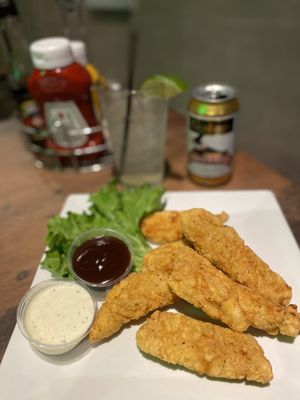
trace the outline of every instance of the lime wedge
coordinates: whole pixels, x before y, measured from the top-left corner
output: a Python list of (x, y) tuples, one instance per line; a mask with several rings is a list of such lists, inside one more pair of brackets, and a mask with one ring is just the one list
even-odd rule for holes
[(144, 81), (141, 86), (140, 91), (145, 95), (152, 97), (167, 99), (171, 98), (183, 92), (187, 89), (187, 85), (180, 78), (173, 76), (158, 75), (154, 75)]

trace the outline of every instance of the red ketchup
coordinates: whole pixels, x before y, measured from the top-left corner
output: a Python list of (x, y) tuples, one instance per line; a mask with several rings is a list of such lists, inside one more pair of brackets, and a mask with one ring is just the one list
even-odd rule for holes
[[(79, 166), (100, 156), (105, 154), (106, 147), (104, 137), (94, 113), (91, 97), (91, 80), (89, 74), (83, 66), (74, 62), (69, 39), (58, 37), (43, 39), (33, 42), (30, 47), (32, 61), (35, 68), (28, 80), (28, 89), (31, 95), (38, 103), (41, 110), (42, 124), (39, 128), (44, 128), (50, 133), (46, 141), (46, 147), (54, 150), (63, 166), (74, 163), (74, 156)], [(92, 151), (97, 146), (98, 152)]]

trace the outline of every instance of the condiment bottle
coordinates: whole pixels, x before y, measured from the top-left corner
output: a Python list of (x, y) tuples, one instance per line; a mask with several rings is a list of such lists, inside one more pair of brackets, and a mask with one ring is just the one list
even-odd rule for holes
[(71, 40), (71, 45), (73, 56), (76, 62), (80, 64), (85, 67), (89, 74), (92, 82), (91, 93), (94, 109), (97, 116), (100, 120), (101, 116), (100, 111), (101, 109), (99, 97), (96, 89), (100, 86), (106, 86), (106, 79), (99, 72), (95, 67), (95, 66), (90, 63), (88, 63), (86, 51), (86, 47), (84, 42), (79, 40)]
[[(50, 136), (47, 142), (47, 146), (57, 151), (69, 149), (71, 155), (72, 149), (85, 148), (100, 145), (104, 143), (104, 137), (100, 129), (93, 109), (90, 91), (91, 83), (90, 77), (84, 67), (77, 63), (75, 63), (69, 40), (61, 37), (52, 37), (33, 42), (30, 46), (30, 51), (33, 64), (35, 68), (28, 80), (28, 88), (31, 95), (37, 100), (44, 118), (44, 126), (50, 132)], [(90, 158), (89, 151), (85, 157)]]
[(71, 42), (71, 46), (73, 54), (75, 61), (79, 63), (85, 67), (89, 73), (91, 77), (92, 82), (99, 84), (102, 86), (106, 86), (106, 80), (104, 76), (100, 73), (94, 65), (88, 62), (87, 57), (86, 46), (84, 42), (79, 40), (72, 40)]

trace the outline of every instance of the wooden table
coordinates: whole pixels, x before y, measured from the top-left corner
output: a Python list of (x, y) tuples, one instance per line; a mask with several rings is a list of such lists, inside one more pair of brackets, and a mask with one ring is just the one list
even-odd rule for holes
[[(74, 171), (58, 172), (38, 169), (33, 166), (31, 154), (26, 151), (20, 135), (16, 128), (0, 132), (1, 167), (0, 172), (0, 210), (1, 214), (0, 247), (1, 260), (0, 277), (1, 284), (0, 321), (0, 361), (3, 355), (16, 321), (16, 308), (21, 298), (30, 286), (44, 249), (44, 239), (49, 218), (59, 212), (67, 195), (73, 193), (94, 192), (111, 177), (111, 169), (96, 173), (78, 173)], [(235, 172), (232, 180), (220, 188), (224, 190), (241, 189), (269, 189), (275, 192), (298, 243), (300, 243), (300, 187), (296, 186), (288, 179), (242, 152), (238, 152), (236, 159)], [(185, 123), (184, 118), (175, 112), (171, 112), (169, 117), (167, 141), (167, 158), (169, 166), (164, 185), (168, 190), (199, 190), (208, 189), (196, 185), (187, 179), (185, 168), (186, 162), (185, 137)]]

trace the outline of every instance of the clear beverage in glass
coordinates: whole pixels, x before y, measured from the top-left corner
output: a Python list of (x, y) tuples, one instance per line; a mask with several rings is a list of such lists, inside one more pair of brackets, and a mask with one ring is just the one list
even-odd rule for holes
[(138, 91), (122, 91), (102, 90), (100, 95), (103, 115), (103, 126), (110, 139), (115, 161), (115, 171), (121, 182), (128, 185), (137, 185), (145, 183), (158, 184), (163, 180), (164, 173), (165, 138), (168, 102), (166, 100), (147, 96)]

